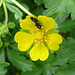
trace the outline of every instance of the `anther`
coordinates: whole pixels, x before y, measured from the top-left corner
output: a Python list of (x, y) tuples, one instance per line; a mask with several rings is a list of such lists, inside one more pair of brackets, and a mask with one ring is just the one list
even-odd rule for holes
[(41, 42), (43, 41), (42, 39)]
[(43, 28), (43, 27), (44, 26), (40, 27)]
[(44, 32), (44, 30), (41, 31)]
[(47, 40), (44, 41), (47, 42)]
[(37, 42), (37, 40), (33, 40), (36, 42)]
[(43, 46), (43, 43), (42, 44)]

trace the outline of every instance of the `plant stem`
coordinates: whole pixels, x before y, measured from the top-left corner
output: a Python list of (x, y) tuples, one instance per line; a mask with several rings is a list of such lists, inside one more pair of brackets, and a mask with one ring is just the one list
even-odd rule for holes
[(29, 15), (34, 15), (31, 13), (21, 5), (15, 0), (10, 0), (14, 3), (26, 13)]
[(5, 15), (5, 23), (7, 26), (8, 19), (8, 15), (6, 6), (4, 1), (3, 0), (3, 4)]

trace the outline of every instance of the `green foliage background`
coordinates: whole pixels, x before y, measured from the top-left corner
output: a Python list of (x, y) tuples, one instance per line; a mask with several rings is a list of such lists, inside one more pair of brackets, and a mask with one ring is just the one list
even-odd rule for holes
[[(14, 40), (14, 36), (16, 32), (20, 30), (19, 24), (21, 19), (26, 17), (27, 14), (24, 12), (18, 7), (10, 0), (0, 0), (0, 75), (75, 75), (75, 0), (17, 0), (19, 3), (33, 14), (37, 16), (40, 15), (46, 15), (46, 16), (54, 18), (57, 23), (59, 27), (60, 34), (61, 34), (63, 38), (63, 42), (60, 46), (60, 48), (57, 52), (51, 53), (50, 52), (49, 58), (45, 61), (43, 62), (38, 60), (38, 61), (33, 62), (30, 58), (27, 52), (21, 52), (18, 50), (16, 42)], [(8, 14), (8, 22), (9, 23), (5, 24), (5, 13), (3, 7), (2, 1), (4, 1)]]

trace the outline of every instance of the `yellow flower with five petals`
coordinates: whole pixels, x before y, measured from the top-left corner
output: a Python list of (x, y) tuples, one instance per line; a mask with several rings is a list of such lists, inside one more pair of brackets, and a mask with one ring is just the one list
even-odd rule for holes
[[(26, 51), (31, 47), (34, 42), (35, 44), (31, 49), (29, 52), (29, 54), (32, 60), (35, 61), (40, 59), (41, 61), (45, 61), (48, 57), (49, 56), (49, 52), (48, 48), (52, 51), (57, 51), (59, 48), (59, 44), (63, 43), (62, 42), (62, 38), (60, 34), (59, 36), (58, 32), (57, 34), (55, 29), (54, 31), (54, 27), (56, 26), (56, 23), (53, 18), (47, 17), (48, 16), (43, 16), (41, 15), (37, 17), (33, 15), (30, 15), (26, 16), (26, 19), (22, 20), (21, 19), (20, 26), (22, 29), (22, 30), (16, 33), (14, 38), (15, 40), (18, 44), (18, 49), (21, 51)], [(31, 17), (35, 19), (37, 19), (38, 22), (37, 23), (41, 26), (40, 30), (36, 25), (36, 22), (33, 22), (31, 19)], [(23, 30), (30, 30), (30, 33), (29, 33)], [(47, 47), (46, 45), (47, 43)]]

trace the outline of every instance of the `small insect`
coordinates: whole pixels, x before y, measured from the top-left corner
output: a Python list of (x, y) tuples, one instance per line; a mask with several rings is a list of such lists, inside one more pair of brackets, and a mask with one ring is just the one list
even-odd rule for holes
[(37, 23), (34, 24), (36, 25), (38, 29), (41, 29), (41, 25)]
[(38, 20), (32, 17), (29, 18), (34, 22), (38, 22)]
[(35, 22), (36, 27), (39, 29), (41, 29), (41, 26), (38, 22), (38, 20), (32, 17), (29, 18), (34, 22)]

